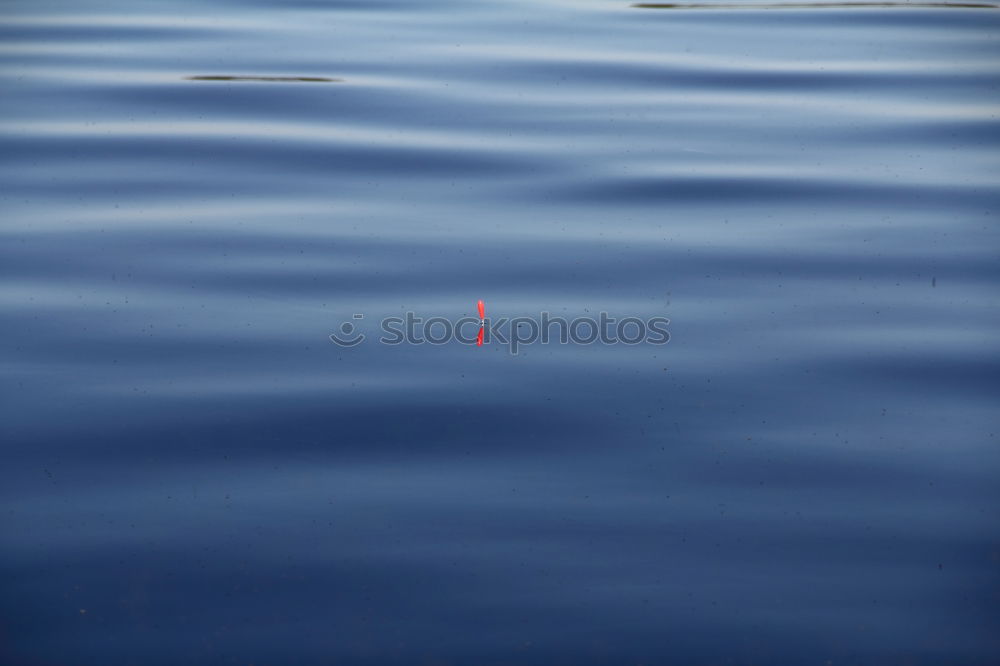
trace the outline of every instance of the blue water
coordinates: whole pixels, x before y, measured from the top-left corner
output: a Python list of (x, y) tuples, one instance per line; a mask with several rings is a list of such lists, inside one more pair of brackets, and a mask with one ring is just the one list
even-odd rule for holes
[[(365, 0), (94, 2), (31, 0), (0, 6), (0, 382), (0, 661), (4, 664), (987, 664), (1000, 662), (1000, 442), (998, 438), (1000, 233), (1000, 10), (894, 7), (643, 9), (610, 0)], [(491, 317), (595, 315), (669, 317), (669, 345), (530, 344), (513, 356), (503, 344), (383, 345), (376, 339), (383, 316), (473, 317), (480, 298)], [(370, 338), (350, 349), (329, 341), (342, 322), (356, 322)]]

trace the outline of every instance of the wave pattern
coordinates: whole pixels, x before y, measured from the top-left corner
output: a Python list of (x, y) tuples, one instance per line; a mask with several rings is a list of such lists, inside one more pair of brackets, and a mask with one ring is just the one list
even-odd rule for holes
[[(0, 496), (0, 661), (13, 664), (433, 663), (989, 663), (1000, 656), (989, 622), (997, 580), (997, 331), (998, 14), (991, 6), (799, 5), (710, 5), (714, 11), (642, 11), (623, 2), (362, 2), (331, 0), (135, 3), (7, 2), (0, 10), (0, 207), (0, 316), (3, 325)], [(376, 321), (389, 315), (468, 317), (481, 297), (495, 316), (599, 313), (671, 318), (669, 346), (528, 346), (513, 357), (501, 346), (333, 346), (327, 336), (358, 312), (377, 338)]]

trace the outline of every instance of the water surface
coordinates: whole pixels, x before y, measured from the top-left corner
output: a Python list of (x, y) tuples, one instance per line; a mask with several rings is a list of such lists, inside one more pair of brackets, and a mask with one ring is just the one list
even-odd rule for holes
[[(984, 664), (998, 661), (998, 337), (999, 12), (987, 5), (674, 6), (675, 12), (606, 1), (268, 0), (130, 2), (6, 2), (0, 12), (0, 273), (2, 396), (0, 491), (0, 658), (8, 664), (942, 664)], [(407, 312), (453, 319), (471, 315), (479, 298), (496, 317), (597, 314), (671, 318), (669, 345), (532, 345), (512, 357), (503, 345), (386, 346), (376, 343), (378, 319)], [(356, 313), (376, 336), (347, 350), (327, 338)]]

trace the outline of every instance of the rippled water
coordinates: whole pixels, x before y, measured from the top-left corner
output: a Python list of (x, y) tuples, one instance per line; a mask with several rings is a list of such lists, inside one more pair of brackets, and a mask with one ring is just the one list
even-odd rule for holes
[[(6, 2), (0, 10), (0, 168), (3, 407), (0, 483), (0, 656), (5, 664), (747, 664), (986, 664), (1000, 660), (997, 397), (1000, 12), (988, 7), (739, 6), (642, 8), (611, 0), (98, 2)], [(373, 330), (384, 315), (471, 316), (480, 298), (494, 317), (595, 314), (671, 318), (669, 345), (530, 345), (513, 357), (502, 344), (336, 347), (327, 336), (348, 320)]]

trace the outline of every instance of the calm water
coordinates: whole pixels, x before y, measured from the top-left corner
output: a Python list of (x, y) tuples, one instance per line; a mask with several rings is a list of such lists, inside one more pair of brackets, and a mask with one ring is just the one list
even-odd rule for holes
[[(1000, 442), (998, 438), (1000, 233), (1000, 10), (898, 7), (643, 9), (610, 0), (295, 0), (135, 2), (6, 1), (0, 9), (0, 270), (2, 394), (0, 510), (0, 661), (5, 664), (985, 664), (1000, 661)], [(468, 317), (480, 298), (493, 316), (669, 316), (669, 345), (530, 345), (513, 357), (502, 344), (379, 345), (377, 321), (388, 315)], [(356, 348), (337, 347), (327, 337), (350, 320), (371, 336)]]

